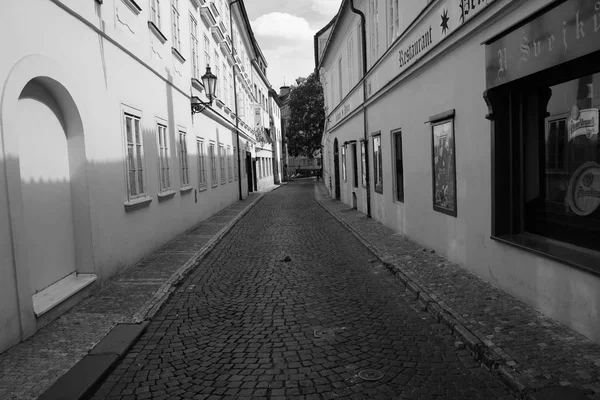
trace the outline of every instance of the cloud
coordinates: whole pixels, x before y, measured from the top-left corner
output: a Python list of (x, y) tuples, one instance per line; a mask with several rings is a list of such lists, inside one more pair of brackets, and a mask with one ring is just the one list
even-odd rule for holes
[(316, 12), (325, 16), (332, 18), (338, 11), (341, 4), (341, 0), (312, 0), (311, 9)]
[(255, 33), (259, 36), (283, 38), (293, 40), (301, 40), (312, 39), (313, 33), (310, 28), (308, 22), (304, 19), (290, 14), (278, 12), (273, 12), (259, 17), (251, 24)]

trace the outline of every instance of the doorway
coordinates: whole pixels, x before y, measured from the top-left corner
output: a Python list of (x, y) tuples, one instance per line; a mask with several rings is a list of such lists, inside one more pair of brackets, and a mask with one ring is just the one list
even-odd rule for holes
[(246, 165), (247, 177), (248, 191), (249, 193), (253, 192), (253, 171), (252, 166), (251, 153), (250, 152), (246, 152)]
[(257, 173), (257, 163), (256, 159), (253, 159), (252, 161), (253, 179), (253, 183), (254, 191), (257, 191), (257, 180), (258, 182)]
[(339, 200), (341, 199), (340, 180), (341, 180), (340, 176), (339, 147), (338, 141), (337, 137), (334, 141), (334, 160), (335, 182), (335, 198)]

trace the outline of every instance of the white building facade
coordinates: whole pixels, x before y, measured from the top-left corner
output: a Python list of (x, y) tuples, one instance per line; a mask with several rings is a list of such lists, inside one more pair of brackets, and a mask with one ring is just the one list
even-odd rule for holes
[(320, 32), (317, 67), (324, 87), (327, 124), (323, 138), (324, 180), (333, 196), (441, 254), (498, 287), (591, 338), (600, 341), (600, 200), (600, 152), (598, 148), (598, 111), (600, 107), (600, 1), (503, 0), (407, 0), (344, 0), (332, 29)]
[[(188, 0), (26, 0), (4, 4), (0, 19), (3, 35), (0, 65), (0, 137), (0, 352), (26, 338), (80, 300), (114, 274), (135, 263), (177, 235), (257, 189), (249, 183), (247, 166), (259, 157), (260, 134), (255, 128), (254, 109), (258, 101), (251, 89), (253, 84), (252, 65), (261, 54), (250, 27), (243, 0), (231, 5), (225, 0)], [(207, 64), (217, 77), (217, 93), (212, 105), (193, 115), (191, 105), (194, 97), (208, 102), (202, 80)]]

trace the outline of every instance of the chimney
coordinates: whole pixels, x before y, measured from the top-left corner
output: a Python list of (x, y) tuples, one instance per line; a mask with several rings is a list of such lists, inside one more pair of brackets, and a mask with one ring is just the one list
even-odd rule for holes
[(283, 86), (279, 88), (281, 89), (280, 90), (279, 97), (283, 97), (289, 93), (290, 91), (290, 87), (288, 86)]

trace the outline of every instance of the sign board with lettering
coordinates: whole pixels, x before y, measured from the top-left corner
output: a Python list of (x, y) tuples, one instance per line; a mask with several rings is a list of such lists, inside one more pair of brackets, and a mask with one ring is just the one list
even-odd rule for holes
[(367, 84), (367, 94), (372, 95), (397, 76), (404, 72), (448, 37), (494, 2), (494, 0), (446, 0), (430, 5), (430, 9), (426, 10), (420, 18), (401, 39), (394, 44), (393, 50), (389, 52), (376, 68), (378, 72), (370, 74)]
[(363, 94), (362, 90), (362, 86), (358, 85), (353, 90), (351, 93), (349, 93), (344, 102), (337, 105), (333, 110), (329, 118), (329, 129), (335, 126), (343, 120), (356, 109), (356, 104), (361, 104)]
[(488, 89), (495, 87), (594, 52), (600, 50), (600, 0), (568, 0), (545, 13), (492, 42), (486, 46), (486, 79)]

